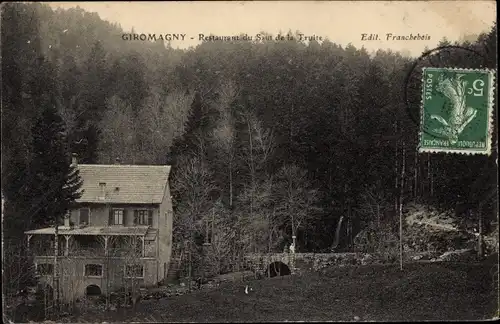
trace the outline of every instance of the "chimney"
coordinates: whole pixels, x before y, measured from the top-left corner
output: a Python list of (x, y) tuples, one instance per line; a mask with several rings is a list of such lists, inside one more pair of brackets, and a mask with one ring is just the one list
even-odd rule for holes
[(115, 160), (115, 164), (121, 164), (120, 158), (118, 156)]
[(78, 164), (78, 157), (76, 153), (72, 153), (72, 164), (73, 166), (77, 166)]
[(105, 199), (105, 195), (106, 183), (104, 182), (99, 182), (100, 192), (99, 200), (100, 198), (100, 200), (104, 200)]

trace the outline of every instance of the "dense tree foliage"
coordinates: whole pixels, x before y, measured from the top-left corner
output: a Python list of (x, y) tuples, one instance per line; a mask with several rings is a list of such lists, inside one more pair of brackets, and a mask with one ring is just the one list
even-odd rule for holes
[(63, 121), (54, 108), (49, 105), (43, 110), (41, 115), (35, 124), (32, 131), (33, 137), (33, 155), (29, 166), (31, 176), (28, 184), (33, 198), (40, 198), (37, 210), (27, 216), (32, 218), (31, 223), (34, 228), (50, 225), (62, 218), (73, 202), (81, 196), (80, 188), (82, 184), (79, 175), (79, 171), (69, 162), (65, 134), (66, 133)]
[[(173, 191), (176, 227), (174, 240), (179, 251), (185, 248), (193, 250), (195, 236), (211, 242), (215, 255), (239, 258), (242, 253), (257, 251), (279, 251), (297, 235), (297, 251), (324, 251), (349, 249), (357, 232), (368, 226), (395, 227), (399, 204), (412, 201), (457, 210), (456, 217), (465, 217), (465, 211), (479, 209), (488, 224), (495, 218), (495, 200), (490, 194), (496, 187), (497, 128), (495, 124), (491, 157), (416, 153), (418, 127), (404, 101), (405, 81), (415, 59), (388, 51), (368, 52), (350, 45), (344, 47), (329, 40), (318, 42), (281, 41), (203, 43), (192, 49), (180, 51), (156, 42), (122, 41), (120, 27), (101, 20), (97, 15), (78, 9), (52, 11), (47, 5), (18, 3), (2, 6), (2, 190), (7, 200), (6, 211), (16, 228), (23, 230), (31, 226), (26, 218), (33, 201), (33, 188), (24, 186), (31, 180), (33, 152), (32, 127), (44, 110), (47, 95), (53, 96), (59, 114), (66, 124), (69, 152), (76, 152), (86, 163), (113, 163), (117, 157), (125, 164), (172, 164), (171, 186)], [(496, 68), (496, 24), (490, 33), (478, 36), (477, 41), (460, 44), (481, 54), (452, 49), (429, 56), (425, 64)], [(417, 83), (409, 99), (419, 102), (420, 89)], [(223, 260), (213, 257), (219, 269)]]

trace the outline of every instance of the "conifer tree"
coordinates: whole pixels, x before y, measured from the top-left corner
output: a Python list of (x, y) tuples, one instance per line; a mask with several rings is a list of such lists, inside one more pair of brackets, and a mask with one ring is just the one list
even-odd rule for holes
[(193, 148), (198, 134), (203, 130), (206, 125), (205, 119), (202, 107), (202, 102), (200, 94), (196, 93), (190, 108), (189, 115), (184, 127), (184, 135), (174, 140), (169, 156), (167, 159), (167, 164), (173, 165), (177, 162), (175, 158), (182, 154), (187, 154)]
[(67, 150), (66, 136), (64, 123), (53, 105), (48, 104), (43, 111), (40, 117), (34, 126), (32, 131), (33, 137), (33, 156), (30, 171), (32, 174), (32, 197), (37, 202), (38, 210), (33, 215), (33, 225), (37, 227), (57, 223), (70, 207), (74, 200), (79, 198), (82, 193), (80, 189), (82, 185), (82, 181), (79, 175), (79, 171), (72, 165), (70, 165)]

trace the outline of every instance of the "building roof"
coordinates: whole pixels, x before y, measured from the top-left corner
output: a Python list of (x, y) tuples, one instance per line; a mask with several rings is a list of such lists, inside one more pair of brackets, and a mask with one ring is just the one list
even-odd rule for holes
[[(149, 226), (136, 226), (132, 227), (114, 226), (97, 227), (93, 226), (71, 228), (63, 226), (59, 226), (58, 231), (58, 235), (134, 235), (145, 236), (143, 235), (151, 236), (155, 233), (155, 229), (150, 229)], [(26, 234), (55, 235), (55, 227), (49, 227), (47, 228), (37, 229), (24, 232)]]
[[(130, 165), (121, 165), (79, 164), (78, 167), (83, 183), (82, 189), (84, 190), (82, 197), (76, 200), (76, 202), (98, 203), (118, 203), (151, 204), (158, 204), (162, 202), (168, 180), (170, 170), (170, 166)], [(100, 183), (105, 183), (105, 197), (102, 197)]]

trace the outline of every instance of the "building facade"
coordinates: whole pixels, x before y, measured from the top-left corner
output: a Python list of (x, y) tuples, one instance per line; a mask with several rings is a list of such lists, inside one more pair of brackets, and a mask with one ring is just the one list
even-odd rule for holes
[[(168, 181), (170, 166), (121, 165), (100, 165), (78, 164), (74, 157), (73, 162), (79, 170), (83, 183), (83, 194), (64, 218), (64, 224), (58, 225), (57, 247), (54, 227), (32, 230), (26, 232), (29, 247), (32, 252), (40, 282), (54, 288), (54, 265), (57, 265), (56, 275), (61, 299), (68, 301), (89, 294), (104, 294), (126, 287), (144, 287), (155, 286), (167, 276), (172, 249), (172, 228), (173, 216), (170, 190)], [(57, 263), (55, 256), (57, 249)]]

